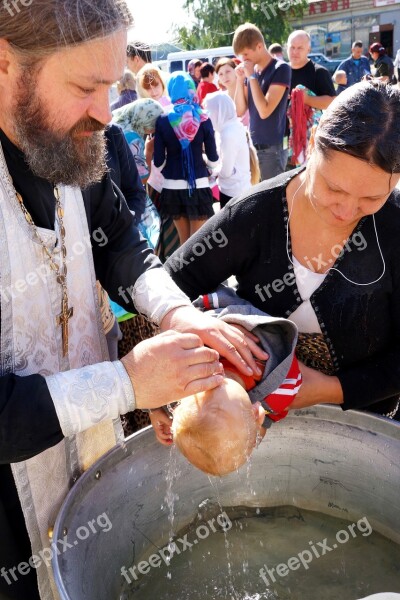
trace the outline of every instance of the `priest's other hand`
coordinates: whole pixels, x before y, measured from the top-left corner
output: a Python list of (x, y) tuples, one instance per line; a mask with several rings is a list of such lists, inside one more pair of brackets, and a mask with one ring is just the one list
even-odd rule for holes
[(222, 384), (223, 380), (223, 368), (219, 360), (218, 352), (205, 346), (199, 336), (191, 333), (181, 333), (174, 331), (167, 331), (140, 343), (128, 354), (121, 360), (131, 380), (136, 400), (136, 408), (156, 408), (178, 400), (189, 395), (212, 389)]
[(262, 375), (253, 357), (263, 360), (269, 359), (268, 354), (263, 351), (257, 343), (257, 337), (241, 328), (231, 325), (189, 306), (182, 306), (168, 312), (161, 323), (161, 330), (172, 329), (176, 331), (195, 334), (201, 338), (202, 342), (211, 348), (217, 350), (219, 354), (225, 357), (245, 375)]

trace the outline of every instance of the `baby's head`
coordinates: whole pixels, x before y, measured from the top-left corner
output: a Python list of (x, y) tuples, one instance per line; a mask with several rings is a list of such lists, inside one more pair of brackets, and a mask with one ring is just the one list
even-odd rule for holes
[(248, 395), (242, 385), (233, 379), (225, 378), (224, 382), (220, 387), (185, 398), (180, 403), (175, 409), (172, 428), (174, 441), (184, 456), (196, 467), (209, 474), (221, 476), (229, 473), (237, 469), (244, 464), (250, 455), (256, 443), (256, 437), (264, 418), (264, 413), (259, 403), (252, 405)]

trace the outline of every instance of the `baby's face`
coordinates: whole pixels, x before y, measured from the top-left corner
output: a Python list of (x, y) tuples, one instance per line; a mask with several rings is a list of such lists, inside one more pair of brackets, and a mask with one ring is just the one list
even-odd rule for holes
[[(228, 375), (224, 380), (225, 389), (230, 401), (227, 405), (230, 415), (235, 421), (238, 427), (243, 428), (243, 416), (251, 409), (252, 415), (248, 417), (252, 423), (253, 417), (255, 422), (257, 431), (259, 431), (264, 421), (265, 414), (260, 402), (252, 404), (248, 395), (243, 386), (240, 376), (233, 372), (228, 371)], [(219, 397), (216, 391), (214, 398), (218, 398)], [(205, 396), (204, 401), (207, 402), (207, 396)], [(223, 401), (223, 397), (220, 399)]]
[(244, 424), (247, 424), (251, 431), (255, 430), (257, 432), (261, 428), (265, 415), (260, 402), (252, 404), (248, 394), (240, 384), (238, 384), (234, 377), (226, 378), (225, 383), (228, 397), (229, 397), (228, 403), (223, 405), (227, 413), (227, 420), (230, 420), (232, 427), (243, 430)]
[(223, 384), (216, 389), (183, 399), (180, 405), (175, 409), (173, 426), (174, 434), (174, 440), (188, 460), (205, 472), (220, 476), (236, 470), (246, 462), (256, 444), (257, 433), (260, 429), (264, 418), (264, 413), (259, 403), (252, 405), (247, 393), (241, 385), (232, 379), (226, 378)]

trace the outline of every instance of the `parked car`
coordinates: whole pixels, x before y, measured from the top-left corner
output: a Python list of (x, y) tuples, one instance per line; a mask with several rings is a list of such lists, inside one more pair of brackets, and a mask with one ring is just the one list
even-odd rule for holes
[(307, 56), (316, 63), (324, 67), (329, 71), (332, 76), (343, 59), (331, 59), (327, 57), (321, 53), (311, 53)]
[(235, 56), (233, 52), (233, 48), (231, 46), (227, 47), (224, 47), (175, 52), (168, 53), (167, 59), (168, 67), (168, 71), (171, 73), (178, 70), (182, 70), (187, 71), (187, 67), (190, 60), (194, 58), (201, 60), (203, 62), (208, 62), (214, 65), (222, 57), (227, 57), (231, 58)]

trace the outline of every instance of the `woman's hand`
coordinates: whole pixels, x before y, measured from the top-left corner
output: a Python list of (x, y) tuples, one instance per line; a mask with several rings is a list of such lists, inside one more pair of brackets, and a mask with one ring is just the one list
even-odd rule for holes
[(299, 365), (302, 376), (302, 384), (296, 397), (289, 408), (290, 410), (302, 408), (322, 403), (339, 404), (343, 404), (343, 391), (339, 379), (335, 376), (328, 376), (314, 369), (310, 368), (299, 362)]
[(249, 332), (244, 333), (241, 329), (232, 326), (218, 319), (212, 317), (190, 306), (182, 306), (168, 312), (161, 324), (161, 330), (171, 329), (185, 333), (196, 333), (205, 345), (216, 350), (221, 355), (225, 357), (245, 375), (262, 374), (254, 359), (266, 360), (270, 357), (257, 345), (255, 336)]
[(243, 326), (235, 323), (229, 323), (230, 327), (232, 327), (243, 333), (246, 339), (249, 339), (255, 342), (255, 343), (259, 343), (259, 338), (254, 334), (248, 330)]
[(157, 440), (162, 444), (166, 446), (171, 446), (173, 442), (173, 438), (171, 429), (172, 421), (162, 408), (158, 408), (150, 412), (150, 420), (154, 430)]

